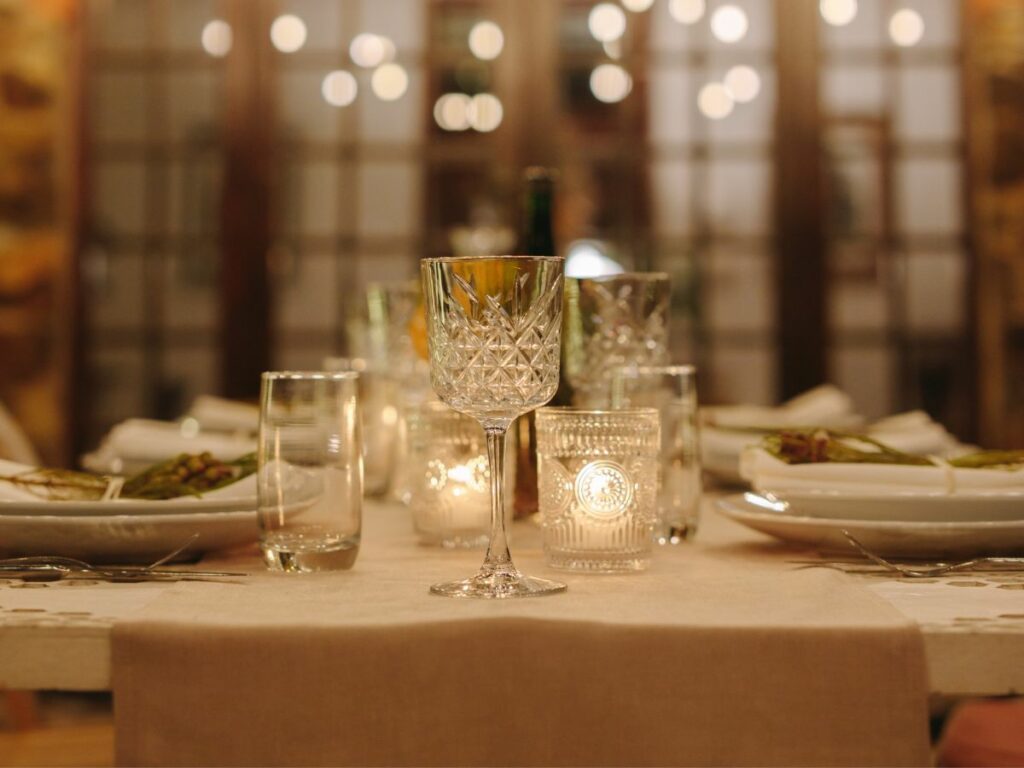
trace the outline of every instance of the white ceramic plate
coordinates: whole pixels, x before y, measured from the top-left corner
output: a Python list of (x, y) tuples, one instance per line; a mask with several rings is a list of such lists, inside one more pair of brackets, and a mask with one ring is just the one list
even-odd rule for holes
[(129, 516), (133, 517), (174, 515), (179, 516), (233, 512), (252, 512), (258, 507), (255, 495), (233, 498), (183, 498), (159, 501), (122, 499), (107, 501), (22, 501), (0, 500), (0, 520), (9, 517), (102, 517)]
[(232, 512), (252, 512), (257, 508), (256, 479), (254, 474), (221, 489), (199, 496), (160, 500), (119, 499), (106, 501), (48, 501), (22, 492), (15, 495), (7, 488), (8, 497), (0, 499), (0, 519), (8, 516), (21, 517), (37, 516), (56, 517), (94, 517), (205, 514)]
[(9, 556), (57, 554), (93, 562), (151, 562), (181, 546), (194, 534), (200, 534), (183, 555), (186, 559), (203, 552), (227, 548), (255, 541), (259, 534), (255, 504), (246, 511), (190, 512), (185, 514), (93, 516), (0, 515), (0, 555)]
[(756, 503), (758, 497), (738, 494), (716, 500), (717, 508), (728, 517), (748, 527), (785, 541), (822, 550), (849, 554), (853, 551), (841, 532), (846, 530), (870, 550), (882, 556), (929, 559), (966, 558), (983, 555), (1024, 556), (1024, 520), (965, 522), (907, 522), (888, 520), (846, 519), (828, 519), (795, 515), (785, 511), (773, 511), (763, 503)]
[(1024, 492), (936, 494), (920, 493), (876, 494), (823, 491), (788, 491), (779, 494), (745, 495), (750, 502), (771, 512), (786, 512), (792, 515), (825, 519), (947, 523), (997, 522), (1024, 521)]

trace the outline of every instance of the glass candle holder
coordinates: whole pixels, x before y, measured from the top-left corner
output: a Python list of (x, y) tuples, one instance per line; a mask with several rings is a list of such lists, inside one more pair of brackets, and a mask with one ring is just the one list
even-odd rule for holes
[(695, 367), (691, 365), (668, 365), (664, 366), (645, 366), (617, 369), (612, 379), (611, 396), (613, 408), (651, 407), (658, 410), (661, 424), (661, 442), (658, 490), (658, 521), (655, 533), (655, 540), (661, 544), (676, 544), (693, 538), (698, 530), (702, 484), (699, 443), (698, 404)]
[(670, 280), (667, 273), (652, 272), (648, 273), (629, 273), (570, 281), (566, 289), (566, 313), (565, 374), (574, 389), (574, 403), (580, 407), (605, 408), (609, 405), (609, 387), (614, 370), (623, 366), (660, 365), (669, 363), (668, 342), (668, 318), (670, 299)]
[(539, 503), (544, 535), (544, 550), (548, 564), (554, 568), (598, 572), (639, 571), (649, 566), (655, 524), (660, 427), (658, 411), (647, 408), (611, 411), (564, 408), (543, 408), (537, 411), (539, 474)]
[[(485, 435), (477, 421), (439, 402), (428, 402), (409, 407), (406, 413), (406, 425), (408, 436), (408, 452), (405, 475), (415, 530), (423, 543), (450, 548), (482, 547), (488, 543), (490, 528), (490, 478)], [(514, 452), (506, 452), (506, 478), (513, 473)], [(504, 512), (508, 515), (510, 504), (506, 504)]]

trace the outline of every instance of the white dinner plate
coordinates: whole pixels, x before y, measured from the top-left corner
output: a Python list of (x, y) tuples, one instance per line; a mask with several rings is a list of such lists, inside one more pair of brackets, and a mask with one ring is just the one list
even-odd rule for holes
[(995, 522), (1024, 521), (1024, 492), (935, 494), (910, 492), (893, 494), (859, 493), (821, 490), (817, 491), (788, 491), (776, 494), (747, 494), (747, 499), (755, 505), (765, 507), (762, 511), (787, 512), (792, 515), (826, 519), (945, 523)]
[(168, 515), (181, 516), (233, 512), (253, 512), (257, 507), (256, 495), (242, 497), (216, 498), (190, 497), (158, 501), (148, 500), (122, 499), (106, 501), (28, 501), (0, 500), (0, 519), (8, 517), (65, 517), (164, 516)]
[(964, 558), (986, 555), (1024, 556), (1024, 520), (931, 522), (857, 519), (830, 519), (797, 515), (787, 511), (773, 511), (755, 495), (737, 494), (716, 500), (717, 508), (728, 517), (748, 527), (785, 541), (831, 552), (854, 553), (842, 532), (846, 530), (868, 549), (882, 556), (929, 559)]
[(0, 515), (0, 555), (9, 556), (57, 554), (93, 562), (151, 562), (181, 546), (195, 533), (198, 537), (183, 554), (186, 559), (207, 551), (229, 548), (255, 541), (259, 534), (255, 504), (246, 511), (190, 512), (181, 514), (93, 516)]
[(257, 507), (256, 478), (253, 474), (223, 488), (201, 495), (162, 500), (119, 499), (103, 501), (99, 500), (77, 501), (72, 500), (50, 501), (21, 492), (16, 495), (9, 488), (5, 488), (6, 497), (0, 498), (0, 518), (9, 516), (20, 517), (38, 516), (57, 517), (95, 517), (204, 514), (232, 512), (253, 512)]

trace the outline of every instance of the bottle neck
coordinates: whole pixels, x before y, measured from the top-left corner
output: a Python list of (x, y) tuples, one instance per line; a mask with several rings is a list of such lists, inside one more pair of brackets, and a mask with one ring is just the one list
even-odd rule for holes
[(557, 255), (553, 224), (553, 185), (549, 179), (537, 179), (528, 182), (524, 214), (524, 229), (522, 246), (524, 255)]

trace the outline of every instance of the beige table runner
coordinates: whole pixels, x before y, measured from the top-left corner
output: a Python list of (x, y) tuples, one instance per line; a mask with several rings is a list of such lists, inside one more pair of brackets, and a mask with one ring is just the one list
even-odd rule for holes
[[(922, 641), (916, 628), (882, 601), (838, 572), (793, 569), (767, 540), (709, 514), (699, 544), (659, 551), (650, 572), (627, 576), (568, 576), (569, 592), (545, 598), (494, 603), (443, 599), (426, 594), (431, 582), (471, 574), (481, 554), (441, 552), (415, 545), (405, 510), (374, 505), (367, 509), (361, 557), (351, 572), (300, 576), (255, 572), (246, 585), (182, 583), (114, 630), (113, 680), (119, 764), (132, 765), (906, 765), (927, 764), (926, 679)], [(550, 576), (540, 557), (536, 530), (517, 525), (515, 554), (522, 570)]]

